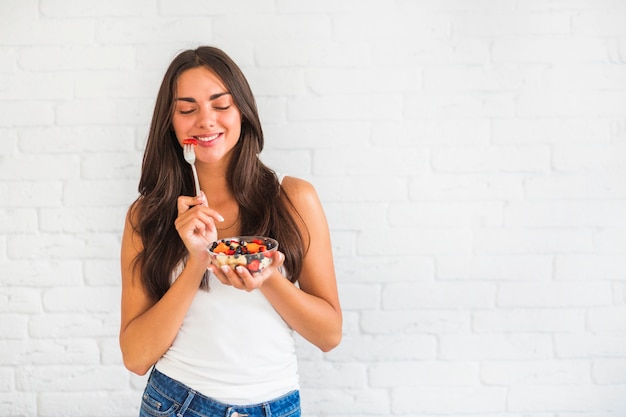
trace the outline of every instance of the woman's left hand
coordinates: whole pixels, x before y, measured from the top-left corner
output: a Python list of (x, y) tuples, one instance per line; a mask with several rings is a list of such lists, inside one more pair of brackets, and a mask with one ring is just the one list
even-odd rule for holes
[(282, 275), (278, 270), (283, 264), (285, 258), (283, 253), (277, 251), (274, 255), (273, 262), (266, 268), (262, 272), (251, 274), (245, 266), (238, 265), (235, 269), (227, 265), (221, 267), (213, 263), (209, 268), (222, 284), (232, 286), (238, 289), (244, 290), (249, 292), (259, 288), (270, 278), (276, 274)]

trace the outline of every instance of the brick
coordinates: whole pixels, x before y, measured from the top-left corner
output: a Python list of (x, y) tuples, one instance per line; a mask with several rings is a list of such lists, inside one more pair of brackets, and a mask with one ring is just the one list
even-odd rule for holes
[(92, 154), (100, 156), (106, 152), (122, 152), (126, 153), (134, 150), (134, 129), (126, 126), (110, 126), (88, 127), (83, 126), (67, 127), (52, 126), (48, 127), (20, 128), (20, 134), (19, 149), (24, 152), (65, 154), (80, 153), (88, 157)]
[(524, 172), (539, 173), (549, 171), (551, 155), (550, 149), (544, 146), (537, 145), (535, 146), (460, 146), (432, 149), (432, 166), (436, 172), (467, 172), (471, 173), (480, 172), (520, 173)]
[(303, 390), (302, 403), (302, 414), (307, 416), (326, 412), (323, 410), (333, 410), (333, 414), (360, 415), (364, 415), (368, 413), (388, 416), (391, 415), (390, 410), (390, 402), (388, 390), (384, 389), (373, 389), (369, 388), (348, 390), (328, 389), (311, 389)]
[(119, 285), (121, 281), (120, 262), (117, 260), (85, 260), (83, 263), (84, 280), (87, 285), (96, 286), (100, 286)]
[(479, 283), (444, 283), (422, 284), (404, 284), (398, 283), (385, 286), (382, 290), (382, 305), (384, 309), (393, 310), (404, 309), (409, 305), (412, 309), (419, 308), (483, 308), (493, 306), (496, 290), (495, 285)]
[(590, 377), (590, 372), (591, 364), (585, 360), (536, 360), (522, 362), (514, 361), (485, 361), (481, 363), (481, 380), (485, 383), (489, 385), (528, 386), (544, 386), (577, 385), (591, 382)]
[(594, 382), (601, 385), (620, 384), (626, 383), (626, 360), (619, 358), (617, 359), (601, 359), (593, 362), (591, 373)]
[(375, 223), (381, 219), (386, 209), (385, 205), (378, 203), (368, 204), (365, 208), (362, 203), (325, 203), (324, 208), (327, 213), (328, 221), (330, 225), (335, 225), (343, 229), (359, 230), (362, 224), (370, 224)]
[(620, 91), (584, 91), (580, 92), (566, 91), (559, 92), (544, 90), (540, 92), (526, 92), (518, 96), (517, 105), (517, 113), (521, 118), (553, 117), (571, 118), (586, 117), (590, 118), (605, 117), (618, 117), (618, 115), (623, 114), (626, 107), (624, 98), (625, 94)]
[(6, 393), (0, 392), (0, 415), (13, 416), (34, 416), (37, 412), (37, 394), (35, 393), (14, 392)]
[(156, 4), (150, 0), (142, 0), (131, 2), (130, 3), (123, 0), (113, 0), (106, 4), (86, 2), (79, 0), (71, 0), (62, 2), (55, 0), (42, 0), (40, 7), (41, 13), (45, 16), (60, 18), (77, 17), (93, 17), (116, 16), (152, 16), (156, 14), (157, 10)]
[[(359, 70), (353, 69), (312, 69), (306, 71), (306, 86), (315, 94), (321, 95), (344, 94), (362, 94), (364, 90), (372, 94), (401, 93), (419, 90), (422, 83), (420, 72), (410, 69), (397, 69), (393, 68), (375, 69), (370, 68)], [(387, 79), (383, 84), (380, 79)]]
[(607, 172), (583, 173), (575, 172), (539, 177), (528, 178), (524, 184), (527, 197), (530, 200), (621, 200), (626, 199), (626, 177), (616, 171), (611, 173)]
[(490, 280), (503, 282), (508, 281), (528, 280), (537, 281), (549, 281), (553, 275), (553, 256), (533, 255), (529, 256), (521, 255), (506, 255), (492, 256), (468, 255), (466, 256), (436, 256), (436, 275), (438, 279), (449, 280)]
[(462, 37), (505, 37), (515, 35), (569, 35), (571, 27), (569, 12), (539, 12), (535, 13), (505, 10), (507, 11), (483, 11), (454, 15), (451, 20), (453, 33)]
[[(106, 233), (69, 235), (53, 234), (9, 236), (7, 243), (7, 254), (9, 258), (17, 260), (37, 260), (43, 258), (54, 260), (111, 259), (119, 258), (119, 233), (112, 234)], [(124, 223), (119, 223), (121, 228)]]
[(2, 100), (54, 100), (52, 99), (66, 100), (72, 98), (73, 94), (73, 78), (60, 72), (52, 74), (32, 72), (19, 72), (12, 74), (6, 74), (0, 73), (0, 82), (3, 86), (2, 96)]
[(17, 48), (13, 48), (0, 46), (0, 72), (6, 72), (8, 73), (17, 71), (18, 66), (17, 62), (18, 50)]
[(501, 65), (494, 67), (486, 67), (482, 65), (465, 66), (455, 65), (450, 65), (433, 68), (425, 68), (423, 78), (424, 91), (469, 91), (490, 92), (513, 91), (529, 88), (535, 89), (542, 85), (545, 75), (545, 69), (535, 66)]
[(44, 308), (47, 312), (56, 313), (79, 312), (93, 312), (100, 313), (112, 311), (110, 310), (119, 304), (120, 294), (120, 289), (116, 287), (69, 287), (60, 289), (56, 288), (45, 290), (42, 295), (42, 299)]
[(621, 387), (617, 386), (602, 387), (593, 385), (578, 384), (574, 386), (536, 386), (514, 387), (509, 392), (507, 404), (509, 410), (529, 412), (551, 410), (585, 411), (602, 410), (614, 411), (623, 410), (626, 404)]
[(27, 326), (28, 320), (28, 316), (24, 314), (10, 314), (2, 313), (0, 316), (0, 339), (22, 339), (26, 337), (28, 328)]
[(13, 369), (5, 368), (0, 368), (0, 396), (5, 392), (10, 392), (15, 390), (14, 383), (15, 378)]
[(370, 284), (341, 284), (339, 287), (339, 291), (341, 295), (342, 303), (342, 309), (351, 310), (372, 309), (377, 307), (380, 303), (380, 289)]
[(38, 228), (37, 223), (38, 223), (37, 214), (34, 209), (0, 209), (0, 231), (5, 234), (30, 233), (36, 232)]
[(626, 28), (620, 23), (624, 13), (618, 13), (614, 10), (608, 9), (606, 10), (596, 10), (580, 11), (572, 16), (572, 32), (574, 35), (591, 36), (626, 36)]
[(389, 224), (393, 227), (399, 227), (403, 226), (414, 227), (472, 228), (477, 227), (497, 227), (503, 225), (503, 216), (504, 204), (495, 202), (413, 202), (409, 203), (394, 203), (389, 206)]
[(81, 177), (87, 179), (101, 180), (104, 179), (120, 179), (125, 180), (130, 179), (135, 180), (138, 184), (141, 171), (141, 166), (142, 156), (138, 153), (125, 152), (121, 154), (117, 153), (109, 154), (100, 154), (86, 155), (81, 162)]
[[(493, 387), (422, 387), (418, 388), (412, 387), (397, 387), (392, 390), (392, 409), (394, 414), (401, 414), (416, 413), (424, 415), (429, 415), (445, 413), (468, 413), (473, 414), (480, 413), (484, 415), (497, 412), (505, 408), (507, 395), (505, 388)], [(449, 400), (454, 397), (454, 401)]]
[(547, 254), (578, 253), (591, 251), (593, 244), (593, 233), (588, 230), (578, 229), (557, 229), (553, 228), (543, 229), (525, 229), (495, 229), (483, 230), (476, 233), (474, 246), (477, 254)]
[(413, 39), (417, 38), (436, 39), (444, 39), (450, 37), (451, 30), (450, 17), (444, 14), (436, 13), (407, 14), (403, 15), (389, 13), (377, 15), (375, 23), (357, 14), (349, 14), (336, 16), (333, 20), (333, 40), (346, 41), (354, 39), (379, 41), (384, 40), (397, 42), (398, 39)]
[(152, 100), (142, 99), (78, 99), (60, 103), (56, 106), (56, 121), (58, 125), (66, 127), (81, 125), (113, 126), (126, 125), (135, 126), (148, 124), (150, 120), (153, 109), (153, 104)]
[(412, 38), (410, 43), (405, 45), (401, 48), (388, 48), (388, 41), (378, 40), (372, 40), (371, 60), (379, 66), (385, 67), (389, 66), (398, 67), (418, 67), (422, 65), (450, 64), (457, 65), (466, 64), (481, 65), (490, 60), (490, 42), (482, 39), (459, 38), (439, 39), (429, 39), (425, 37)]
[(339, 43), (322, 40), (305, 40), (279, 39), (271, 41), (259, 40), (255, 45), (255, 63), (259, 68), (278, 67), (313, 68), (321, 66), (335, 68), (348, 67), (356, 65), (363, 66), (369, 65), (372, 61), (371, 57), (373, 53), (370, 49), (370, 44), (366, 42)]
[(563, 358), (616, 358), (626, 356), (626, 337), (622, 334), (598, 334), (577, 333), (573, 334), (556, 334), (554, 338), (556, 357)]
[(251, 14), (266, 13), (275, 9), (274, 1), (269, 0), (262, 0), (251, 2), (244, 2), (232, 4), (215, 1), (208, 2), (204, 0), (186, 0), (181, 8), (181, 3), (177, 0), (163, 0), (158, 3), (159, 12), (164, 15), (176, 16), (179, 15), (212, 15), (219, 16), (230, 13), (245, 14)]
[(583, 171), (598, 172), (606, 172), (623, 174), (624, 170), (620, 157), (626, 153), (626, 143), (617, 143), (600, 147), (592, 145), (586, 145), (582, 144), (578, 145), (560, 146), (555, 147), (553, 162), (555, 169), (562, 172), (579, 172)]
[[(21, 69), (36, 71), (72, 71), (121, 69), (126, 70), (132, 69), (135, 63), (135, 49), (129, 46), (108, 46), (86, 45), (61, 45), (57, 46), (35, 46), (24, 49), (20, 49), (16, 57)], [(42, 60), (46, 62), (45, 68), (41, 64)]]
[[(399, 94), (393, 94), (352, 94), (317, 96), (295, 97), (288, 100), (287, 105), (287, 121), (304, 122), (327, 120), (325, 121), (359, 121), (366, 122), (377, 121), (402, 120), (403, 97)], [(379, 105), (384, 102), (384, 106)]]
[(453, 173), (438, 173), (434, 175), (427, 175), (411, 178), (409, 184), (409, 195), (411, 200), (420, 201), (496, 201), (520, 200), (524, 198), (524, 181), (520, 175), (512, 173), (495, 173), (465, 173), (461, 175)]
[(469, 385), (475, 385), (479, 380), (479, 364), (471, 362), (448, 362), (426, 361), (415, 362), (403, 361), (395, 361), (393, 362), (379, 362), (371, 366), (368, 373), (369, 379), (372, 387), (387, 387), (392, 389), (395, 387), (427, 387)]
[(144, 70), (140, 71), (135, 71), (125, 70), (123, 71), (87, 71), (81, 72), (74, 76), (74, 94), (77, 99), (100, 99), (104, 98), (121, 99), (153, 98), (160, 85), (162, 72)]
[(602, 333), (623, 334), (626, 330), (626, 316), (623, 314), (626, 313), (626, 307), (607, 306), (605, 307), (594, 308), (589, 310), (587, 318), (587, 322), (588, 330), (595, 333)]
[[(381, 201), (402, 201), (406, 199), (408, 181), (406, 178), (391, 176), (375, 176), (366, 178), (353, 176), (317, 176), (313, 181), (320, 198), (324, 203), (325, 207), (332, 202), (360, 204), (367, 203), (378, 203)], [(336, 229), (341, 229), (341, 224), (336, 224)], [(325, 209), (330, 217), (331, 213)]]
[[(413, 307), (411, 309), (379, 311), (373, 310), (361, 312), (361, 322), (360, 327), (364, 332), (374, 334), (400, 334), (404, 335), (417, 334), (434, 334), (461, 333), (469, 331), (471, 319), (469, 311), (464, 311), (448, 309), (435, 309), (431, 310), (417, 309)], [(423, 341), (415, 345), (413, 349), (424, 348), (429, 345), (432, 350), (431, 354), (434, 354), (436, 347), (434, 341), (427, 343)]]
[[(16, 172), (19, 172), (20, 180), (27, 181), (37, 181), (41, 179), (45, 179), (45, 181), (60, 180), (65, 180), (78, 177), (79, 168), (79, 158), (74, 155), (26, 155), (4, 160), (0, 168), (0, 180), (12, 180)], [(29, 169), (22, 169), (27, 166)]]
[(612, 228), (610, 229), (605, 229), (597, 231), (594, 236), (594, 246), (597, 252), (604, 254), (623, 254), (626, 250), (626, 229), (622, 228)]
[[(123, 386), (118, 386), (116, 391), (86, 392), (48, 392), (40, 394), (38, 399), (39, 409), (39, 413), (41, 417), (53, 417), (61, 415), (69, 417), (98, 417), (102, 415), (121, 416), (138, 415), (141, 402), (141, 393), (136, 393), (130, 392)], [(94, 404), (99, 404), (95, 408)]]
[(367, 149), (362, 149), (359, 158), (345, 158), (346, 154), (350, 154), (352, 149), (316, 150), (313, 155), (313, 173), (320, 176), (337, 175), (360, 176), (372, 176), (373, 166), (380, 173), (390, 173), (390, 176), (415, 175), (428, 170), (428, 157), (418, 149), (408, 149), (400, 154), (393, 149), (368, 147)]
[(10, 40), (5, 44), (12, 45), (26, 46), (33, 45), (37, 46), (46, 45), (66, 45), (79, 44), (86, 45), (90, 44), (95, 40), (94, 35), (95, 32), (94, 21), (86, 19), (42, 19), (18, 16), (17, 18), (8, 19), (6, 18), (0, 20), (0, 39), (5, 39)]
[[(119, 322), (117, 317), (111, 317), (110, 313), (94, 313), (87, 315), (83, 313), (50, 314), (50, 313), (30, 317), (28, 325), (30, 336), (37, 339), (66, 339), (116, 337), (119, 335)], [(109, 305), (109, 312), (115, 306), (119, 304), (119, 303)]]
[(261, 159), (265, 164), (271, 167), (277, 172), (287, 174), (291, 176), (309, 178), (313, 170), (311, 151), (307, 150), (268, 150), (262, 153)]
[(427, 91), (406, 95), (404, 105), (404, 118), (408, 120), (433, 119), (439, 120), (456, 119), (463, 119), (510, 118), (516, 115), (516, 94), (505, 92), (431, 92)]
[(457, 334), (443, 335), (439, 336), (440, 346), (439, 350), (441, 359), (452, 360), (532, 360), (547, 360), (552, 358), (554, 349), (551, 334), (544, 335), (529, 333), (512, 333), (510, 334), (485, 334), (481, 335), (469, 334)]
[(319, 39), (328, 40), (331, 36), (331, 21), (329, 16), (321, 14), (317, 15), (265, 15), (263, 19), (259, 19), (257, 15), (247, 14), (239, 15), (226, 15), (215, 21), (212, 32), (216, 42), (225, 39), (250, 39), (254, 38), (269, 39), (315, 40)]
[(55, 111), (54, 106), (51, 102), (35, 101), (8, 101), (0, 100), (0, 127), (39, 126), (51, 125), (55, 120)]
[(348, 254), (346, 257), (338, 257), (336, 262), (338, 267), (338, 276), (342, 283), (367, 283), (371, 284), (378, 283), (403, 282), (432, 282), (435, 274), (435, 269), (433, 260), (427, 256), (421, 256), (415, 255), (410, 258), (410, 265), (407, 264), (407, 255), (376, 257), (357, 257)]
[(408, 236), (414, 236), (411, 246), (395, 246), (389, 249), (385, 247), (381, 247), (380, 242), (381, 231), (373, 230), (365, 230), (360, 233), (360, 237), (357, 243), (357, 253), (360, 255), (370, 256), (389, 255), (407, 255), (412, 256), (426, 255), (457, 254), (468, 253), (472, 250), (473, 235), (470, 231), (447, 229), (435, 229), (404, 228), (398, 229), (385, 230), (385, 234), (389, 241), (395, 241), (400, 242), (405, 241)]
[(82, 365), (65, 365), (61, 366), (41, 366), (35, 367), (31, 366), (21, 367), (16, 370), (16, 383), (18, 390), (22, 391), (49, 392), (70, 391), (79, 386), (81, 391), (101, 391), (114, 389), (118, 388), (127, 382), (128, 378), (127, 372), (122, 368), (118, 366), (90, 366), (86, 367)]
[(299, 364), (299, 372), (307, 376), (303, 381), (303, 387), (322, 388), (328, 388), (335, 387), (339, 389), (362, 389), (367, 387), (367, 381), (366, 368), (365, 364), (356, 363), (354, 362), (350, 363), (308, 362), (304, 361)]
[(612, 289), (610, 283), (604, 282), (575, 282), (571, 282), (513, 283), (504, 283), (499, 286), (497, 301), (499, 306), (525, 307), (544, 307), (548, 306), (559, 307), (588, 307), (610, 305), (612, 301)]
[[(379, 146), (392, 146), (400, 148), (409, 147), (419, 147), (423, 145), (470, 145), (485, 144), (490, 141), (491, 124), (486, 120), (468, 120), (458, 119), (456, 120), (417, 120), (400, 123), (381, 122), (374, 124), (371, 128), (372, 144)], [(429, 152), (425, 148), (423, 152)]]
[(42, 311), (40, 289), (24, 288), (12, 288), (2, 287), (0, 290), (0, 313), (41, 313)]
[(335, 122), (321, 121), (313, 121), (311, 122), (277, 123), (273, 124), (265, 123), (263, 127), (265, 139), (265, 149), (268, 150), (321, 149), (330, 149), (339, 146), (357, 147), (363, 145), (363, 138), (369, 136), (370, 131), (370, 127), (360, 122), (340, 121)]
[(520, 333), (529, 333), (536, 332), (540, 333), (561, 332), (573, 332), (585, 330), (585, 312), (583, 309), (567, 308), (560, 309), (534, 308), (505, 309), (501, 308), (499, 309), (484, 311), (477, 311), (472, 313), (472, 328), (475, 332), (482, 333), (507, 333), (511, 332)]
[[(127, 210), (125, 207), (120, 207), (104, 208), (100, 209), (91, 207), (93, 208), (70, 208), (60, 209), (54, 208), (42, 209), (39, 214), (40, 220), (40, 231), (47, 233), (62, 232), (71, 234), (78, 233), (118, 232), (122, 226)], [(117, 219), (117, 221), (105, 221), (108, 219)]]
[(342, 339), (342, 343), (329, 355), (329, 359), (338, 363), (357, 361), (365, 363), (377, 363), (381, 361), (412, 360), (434, 360), (437, 355), (437, 342), (435, 336), (420, 334), (404, 334), (397, 332), (391, 335), (367, 335), (357, 334), (347, 335)]
[(555, 279), (562, 281), (578, 281), (585, 282), (609, 280), (618, 281), (624, 281), (626, 278), (622, 272), (626, 269), (626, 255), (597, 255), (593, 254), (587, 255), (568, 255), (564, 254), (556, 257), (554, 263), (555, 267)]
[(568, 69), (573, 70), (571, 64), (576, 63), (605, 62), (609, 55), (609, 45), (606, 39), (598, 38), (575, 37), (552, 38), (545, 36), (535, 38), (521, 37), (494, 39), (493, 44), (492, 55), (494, 63), (518, 63), (522, 64), (553, 63), (569, 64)]
[(558, 118), (552, 117), (543, 117), (541, 118), (510, 118), (493, 120), (492, 135), (494, 143), (501, 144), (565, 144), (569, 145), (579, 143), (597, 146), (608, 143), (611, 139), (611, 125), (610, 120), (587, 117)]
[[(77, 180), (67, 181), (65, 186), (64, 203), (66, 207), (78, 208), (83, 207), (128, 207), (137, 197), (137, 179), (130, 180), (107, 179), (103, 180)], [(115, 216), (107, 216), (112, 220)]]
[(626, 209), (626, 204), (621, 202), (584, 202), (572, 201), (562, 202), (513, 202), (507, 205), (504, 210), (505, 224), (510, 227), (520, 228), (525, 227), (533, 228), (542, 227), (561, 227), (565, 228), (572, 227), (626, 227), (626, 220), (623, 215)]
[(62, 205), (62, 181), (38, 181), (33, 182), (31, 181), (15, 181), (0, 183), (0, 195), (2, 195), (0, 202), (0, 207), (25, 208), (58, 207)]
[(63, 261), (47, 259), (43, 260), (42, 258), (34, 260), (19, 260), (13, 259), (9, 262), (4, 261), (0, 262), (0, 268), (3, 272), (3, 284), (9, 287), (31, 287), (38, 288), (55, 287), (69, 285), (75, 285), (82, 282), (81, 261), (77, 260)]
[(44, 339), (36, 340), (30, 339), (14, 340), (10, 340), (3, 339), (0, 343), (3, 352), (0, 356), (0, 365), (16, 367), (61, 364), (73, 365), (90, 364), (97, 364), (99, 361), (99, 355), (97, 343), (94, 339), (84, 339), (79, 336), (72, 339)]

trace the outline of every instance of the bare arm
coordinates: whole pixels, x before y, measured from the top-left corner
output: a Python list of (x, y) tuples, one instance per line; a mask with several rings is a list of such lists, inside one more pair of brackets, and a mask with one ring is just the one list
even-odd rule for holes
[(329, 231), (327, 221), (319, 199), (312, 185), (305, 181), (290, 177), (286, 177), (283, 182), (283, 188), (288, 194), (306, 225), (306, 229), (302, 229), (303, 236), (311, 241), (303, 261), (303, 266), (299, 281), (299, 289), (279, 274), (274, 274), (261, 287), (262, 292), (287, 323), (302, 336), (323, 351), (328, 351), (339, 345), (342, 335), (342, 314), (339, 300)]
[(172, 344), (197, 291), (209, 261), (205, 242), (215, 237), (217, 232), (208, 230), (213, 223), (209, 218), (212, 212), (208, 207), (188, 208), (196, 202), (193, 197), (180, 197), (179, 202), (179, 215), (176, 226), (187, 246), (197, 250), (190, 250), (190, 255), (183, 271), (163, 297), (157, 301), (151, 298), (145, 290), (140, 279), (140, 265), (134, 266), (133, 261), (143, 246), (140, 238), (131, 225), (132, 211), (127, 217), (122, 241), (121, 258), (122, 289), (121, 308), (120, 345), (125, 366), (132, 372), (142, 375), (163, 355)]

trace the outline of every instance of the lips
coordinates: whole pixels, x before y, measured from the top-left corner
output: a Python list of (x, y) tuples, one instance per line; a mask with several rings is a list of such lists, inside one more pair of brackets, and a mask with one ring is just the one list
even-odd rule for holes
[(207, 147), (212, 145), (216, 141), (221, 138), (223, 134), (221, 133), (214, 133), (216, 134), (211, 134), (194, 136), (198, 141), (198, 145), (201, 146)]

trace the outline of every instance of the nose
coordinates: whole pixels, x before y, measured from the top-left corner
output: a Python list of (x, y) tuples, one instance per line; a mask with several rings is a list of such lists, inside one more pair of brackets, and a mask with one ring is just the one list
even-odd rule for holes
[(203, 128), (207, 128), (215, 125), (216, 121), (216, 112), (209, 106), (202, 106), (199, 112), (198, 119), (198, 123), (199, 127)]

